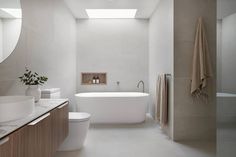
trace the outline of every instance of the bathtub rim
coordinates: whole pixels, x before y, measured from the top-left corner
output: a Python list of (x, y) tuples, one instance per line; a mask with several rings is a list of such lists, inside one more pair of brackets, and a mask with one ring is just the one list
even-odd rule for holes
[(217, 98), (232, 97), (236, 97), (236, 94), (232, 93), (222, 92), (217, 92), (216, 95)]
[[(132, 98), (143, 97), (149, 97), (150, 95), (149, 93), (135, 92), (83, 92), (75, 94), (75, 97), (88, 98), (92, 97), (97, 98), (130, 98), (134, 97)], [(106, 95), (106, 94), (110, 94), (111, 95)]]

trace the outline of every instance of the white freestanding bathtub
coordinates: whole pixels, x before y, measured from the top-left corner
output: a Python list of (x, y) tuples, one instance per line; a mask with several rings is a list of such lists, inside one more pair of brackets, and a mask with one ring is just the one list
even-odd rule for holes
[(79, 93), (74, 96), (76, 96), (77, 104), (77, 111), (82, 112), (86, 112), (91, 114), (91, 123), (140, 123), (144, 121), (145, 121), (147, 107), (149, 94), (145, 93), (131, 92), (98, 92), (96, 93)]

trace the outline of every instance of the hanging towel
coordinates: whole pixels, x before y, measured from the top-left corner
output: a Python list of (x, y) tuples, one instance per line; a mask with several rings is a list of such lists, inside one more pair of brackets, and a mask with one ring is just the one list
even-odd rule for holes
[(204, 89), (207, 87), (207, 79), (211, 77), (212, 77), (212, 70), (210, 58), (209, 54), (209, 50), (206, 36), (204, 26), (202, 17), (201, 16), (198, 20), (197, 28), (196, 33), (194, 49), (193, 56), (192, 76), (191, 83), (191, 94), (196, 96), (197, 95), (198, 96), (202, 94)]
[(162, 74), (158, 76), (156, 92), (157, 96), (156, 110), (155, 115), (156, 120), (158, 120), (159, 121), (162, 128), (167, 124), (168, 120), (168, 90), (167, 79), (166, 74)]

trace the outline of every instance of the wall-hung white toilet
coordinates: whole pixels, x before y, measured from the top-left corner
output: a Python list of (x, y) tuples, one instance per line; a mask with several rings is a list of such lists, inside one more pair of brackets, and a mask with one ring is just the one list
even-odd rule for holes
[(59, 150), (62, 151), (67, 151), (76, 150), (80, 149), (83, 145), (86, 137), (89, 126), (90, 116), (91, 115), (87, 113), (77, 112), (70, 112), (69, 115), (69, 134), (68, 136), (60, 147)]
[[(69, 132), (68, 136), (62, 144), (59, 149), (59, 151), (64, 151), (79, 150), (83, 145), (89, 128), (90, 120), (91, 115), (87, 113), (81, 112), (69, 112)], [(48, 89), (44, 90), (46, 91), (42, 90), (42, 98), (47, 98), (59, 99), (60, 97), (60, 88), (59, 90), (51, 89)], [(55, 91), (57, 92), (55, 95)], [(52, 94), (53, 96), (49, 95)]]

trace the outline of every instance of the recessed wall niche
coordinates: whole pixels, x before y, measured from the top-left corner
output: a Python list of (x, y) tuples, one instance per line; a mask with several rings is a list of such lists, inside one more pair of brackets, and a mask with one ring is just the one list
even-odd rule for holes
[(90, 73), (84, 72), (82, 73), (81, 74), (81, 84), (84, 85), (106, 85), (107, 83), (107, 74), (105, 73)]

